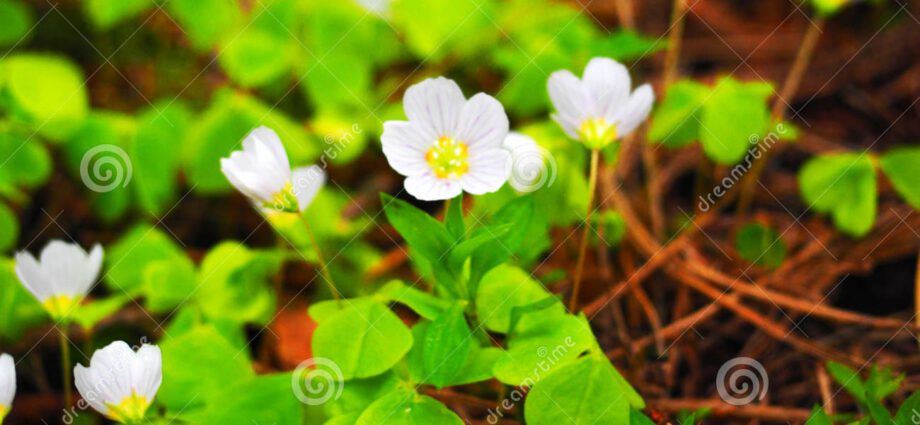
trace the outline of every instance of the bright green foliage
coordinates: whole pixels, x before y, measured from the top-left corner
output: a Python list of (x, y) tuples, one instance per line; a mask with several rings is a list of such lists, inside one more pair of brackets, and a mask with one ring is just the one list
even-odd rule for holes
[(902, 196), (913, 208), (920, 209), (920, 175), (920, 148), (914, 147), (906, 147), (897, 149), (887, 152), (880, 157), (879, 162), (881, 168), (893, 185), (898, 194)]
[(31, 11), (19, 0), (0, 0), (0, 20), (3, 24), (0, 28), (0, 47), (4, 47), (17, 44), (22, 42), (24, 37), (28, 35), (30, 30), (33, 25), (33, 19)]
[(379, 289), (374, 296), (379, 297), (384, 301), (405, 304), (422, 317), (430, 320), (434, 320), (447, 310), (450, 306), (449, 302), (413, 287), (408, 286), (402, 281), (398, 280), (394, 280), (389, 282)]
[(201, 50), (207, 50), (215, 45), (224, 38), (231, 38), (235, 36), (232, 30), (236, 28), (241, 24), (242, 14), (239, 3), (235, 1), (213, 0), (173, 0), (168, 2), (166, 8), (182, 28), (194, 48)]
[(16, 201), (22, 200), (24, 196), (20, 189), (32, 189), (42, 185), (46, 182), (50, 175), (52, 167), (52, 161), (49, 153), (45, 146), (36, 139), (30, 139), (29, 134), (12, 131), (0, 132), (0, 157), (6, 158), (0, 167), (0, 196)]
[(290, 373), (264, 375), (238, 381), (232, 385), (226, 386), (215, 398), (218, 402), (210, 403), (205, 411), (199, 415), (195, 415), (195, 419), (200, 423), (249, 425), (253, 423), (285, 425), (301, 425), (301, 412), (302, 406), (292, 392), (291, 387), (292, 377)]
[(607, 210), (595, 215), (592, 219), (593, 225), (597, 231), (591, 233), (592, 242), (597, 242), (602, 236), (602, 243), (609, 247), (617, 247), (626, 235), (626, 224), (624, 219), (620, 213), (614, 210)]
[(197, 301), (205, 315), (209, 318), (229, 320), (241, 323), (250, 323), (267, 324), (275, 313), (275, 295), (269, 288), (269, 279), (279, 270), (282, 258), (278, 252), (253, 251), (238, 242), (228, 241), (219, 244), (210, 250), (202, 261), (198, 276), (198, 294), (193, 291), (190, 295), (197, 295)]
[(424, 340), (422, 342), (424, 371), (427, 381), (440, 388), (451, 384), (455, 378), (463, 369), (471, 350), (472, 342), (472, 335), (464, 313), (465, 304), (457, 302), (428, 325)]
[(816, 405), (813, 409), (811, 414), (806, 423), (806, 425), (833, 425), (833, 423), (821, 407)]
[(254, 374), (249, 363), (248, 352), (233, 347), (214, 327), (202, 326), (177, 337), (167, 339), (160, 344), (163, 358), (163, 380), (157, 400), (171, 410), (176, 412), (216, 403), (222, 408), (227, 408), (226, 400), (221, 398), (227, 387), (251, 378)]
[(153, 312), (170, 312), (175, 307), (191, 299), (198, 289), (195, 265), (190, 259), (183, 257), (178, 257), (173, 259), (156, 261), (149, 264), (144, 268), (143, 284), (146, 295), (145, 304), (146, 308)]
[(829, 16), (835, 14), (845, 7), (845, 6), (851, 2), (851, 0), (811, 0), (812, 5), (816, 11), (820, 15)]
[[(522, 269), (509, 265), (502, 265), (493, 269), (483, 277), (477, 294), (476, 303), (479, 319), (488, 330), (505, 333), (509, 332), (514, 309), (539, 302), (553, 296), (543, 285)], [(546, 312), (551, 313), (562, 313), (564, 309), (561, 303), (556, 303)]]
[(553, 314), (551, 309), (525, 314), (509, 336), (508, 347), (503, 356), (498, 359), (493, 370), (497, 379), (509, 385), (531, 385), (547, 377), (549, 373), (577, 359), (579, 355), (596, 346), (596, 341), (585, 318), (561, 313)]
[(597, 355), (591, 355), (562, 367), (539, 382), (529, 391), (525, 406), (525, 417), (528, 424), (537, 425), (569, 424), (588, 425), (599, 423), (626, 424), (630, 422), (630, 395), (619, 384), (619, 374), (605, 357)]
[(800, 189), (804, 198), (815, 211), (830, 214), (836, 226), (842, 231), (852, 236), (861, 237), (870, 231), (875, 221), (877, 202), (876, 171), (871, 159), (865, 154), (846, 153), (815, 157), (805, 164), (798, 176)]
[(313, 336), (313, 351), (315, 356), (329, 359), (340, 367), (344, 379), (365, 378), (381, 374), (395, 365), (409, 350), (413, 343), (413, 339), (409, 330), (402, 321), (385, 306), (377, 302), (357, 303), (342, 301), (341, 310), (321, 321)]
[(730, 77), (721, 78), (713, 87), (707, 87), (692, 81), (677, 82), (670, 90), (665, 99), (655, 112), (649, 138), (673, 148), (682, 146), (699, 139), (708, 157), (722, 164), (731, 164), (740, 161), (748, 150), (766, 134), (770, 122), (767, 100), (773, 93), (773, 87), (764, 83), (742, 83)]
[[(469, 343), (468, 355), (457, 373), (447, 381), (446, 386), (462, 385), (487, 380), (493, 377), (493, 368), (496, 362), (502, 355), (502, 350), (495, 347), (480, 347), (474, 338)], [(434, 376), (425, 365), (427, 356), (423, 344), (415, 344), (407, 356), (411, 381), (432, 384), (431, 378)], [(431, 322), (423, 321), (412, 327), (413, 340), (418, 341), (425, 341)]]
[(14, 260), (3, 258), (0, 261), (0, 341), (6, 342), (18, 339), (24, 331), (47, 320), (47, 314), (38, 301), (23, 287), (14, 271)]
[(370, 378), (349, 380), (346, 385), (341, 385), (342, 392), (339, 398), (329, 400), (323, 407), (329, 417), (346, 416), (353, 416), (349, 425), (354, 424), (358, 416), (362, 412), (375, 401), (397, 389), (401, 382), (393, 372), (389, 372)]
[(26, 124), (34, 127), (43, 135), (57, 140), (66, 137), (76, 129), (89, 110), (89, 99), (81, 70), (68, 59), (52, 55), (23, 53), (12, 55), (0, 61), (0, 93), (9, 100), (10, 115)]
[(766, 266), (772, 268), (776, 268), (780, 266), (785, 258), (786, 254), (786, 246), (780, 235), (773, 229), (765, 225), (757, 223), (752, 223), (746, 225), (739, 230), (736, 236), (735, 241), (736, 248), (740, 256), (746, 260), (756, 264)]
[(129, 153), (133, 167), (133, 180), (140, 207), (149, 214), (156, 216), (166, 211), (175, 199), (177, 182), (176, 176), (179, 168), (179, 151), (184, 142), (191, 116), (190, 110), (181, 102), (157, 102), (139, 115), (135, 135)]
[(126, 304), (130, 302), (130, 298), (124, 294), (112, 296), (80, 305), (73, 313), (71, 317), (74, 323), (79, 325), (86, 330), (90, 330), (101, 321), (111, 316), (122, 308)]
[(15, 245), (19, 235), (19, 226), (16, 215), (9, 207), (2, 203), (0, 203), (0, 251), (6, 251)]
[(219, 57), (219, 61), (222, 67), (233, 80), (244, 87), (256, 87), (265, 85), (272, 82), (286, 73), (291, 67), (292, 52), (296, 49), (296, 45), (287, 37), (263, 30), (257, 27), (247, 27), (234, 37), (228, 39), (222, 47), (222, 53)]
[(107, 265), (106, 282), (111, 289), (119, 293), (123, 291), (132, 294), (136, 294), (144, 290), (144, 280), (147, 267), (162, 261), (171, 263), (185, 258), (184, 252), (167, 234), (155, 228), (145, 225), (139, 225), (128, 232), (112, 246), (107, 249), (105, 259)]
[(123, 21), (130, 19), (150, 8), (155, 4), (152, 0), (88, 0), (84, 2), (84, 8), (86, 12), (95, 25), (101, 30), (108, 29)]
[(485, 46), (496, 41), (499, 34), (495, 22), (494, 0), (482, 0), (475, 2), (464, 2), (449, 0), (402, 0), (391, 4), (397, 22), (405, 33), (407, 46), (418, 58), (428, 60), (440, 60), (449, 54), (454, 55), (465, 56), (475, 53)]
[(372, 403), (359, 417), (355, 425), (376, 425), (385, 423), (389, 425), (408, 425), (427, 424), (462, 425), (463, 421), (454, 413), (439, 402), (427, 396), (419, 395), (410, 389), (400, 388)]

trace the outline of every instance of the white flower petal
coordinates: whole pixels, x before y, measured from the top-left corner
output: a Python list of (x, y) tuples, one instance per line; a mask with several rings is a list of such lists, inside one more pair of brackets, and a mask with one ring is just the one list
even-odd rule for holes
[(621, 111), (620, 115), (616, 121), (618, 137), (624, 137), (636, 129), (648, 116), (651, 110), (655, 97), (652, 87), (648, 84), (644, 84), (635, 90)]
[(112, 395), (109, 390), (100, 383), (101, 379), (97, 378), (91, 369), (78, 364), (74, 369), (74, 382), (77, 389), (83, 400), (100, 413), (104, 415), (108, 414), (108, 408), (105, 404), (106, 400), (110, 399)]
[(80, 278), (82, 287), (77, 288), (80, 293), (85, 294), (91, 290), (99, 275), (102, 266), (103, 258), (103, 249), (101, 245), (97, 243), (93, 247), (91, 251), (82, 264), (83, 270)]
[(386, 121), (384, 125), (384, 130), (381, 136), (382, 150), (392, 168), (398, 173), (405, 176), (419, 175), (428, 171), (429, 167), (425, 160), (425, 155), (429, 148), (435, 144), (436, 140), (427, 138), (426, 132), (410, 122), (400, 121)]
[(43, 249), (40, 255), (40, 263), (42, 268), (51, 280), (54, 295), (65, 295), (73, 297), (81, 297), (86, 295), (87, 288), (83, 282), (85, 265), (87, 261), (87, 253), (77, 245), (58, 240), (51, 240)]
[(605, 118), (608, 122), (612, 122), (619, 109), (623, 107), (627, 100), (631, 89), (631, 79), (627, 68), (618, 62), (608, 58), (599, 57), (591, 59), (584, 70), (583, 79), (583, 85), (592, 98), (594, 104), (592, 115)]
[(409, 88), (404, 95), (404, 109), (409, 121), (425, 132), (425, 136), (433, 141), (443, 136), (448, 136), (453, 134), (456, 128), (460, 110), (464, 107), (465, 99), (459, 86), (452, 80), (441, 77), (428, 79)]
[(487, 150), (471, 154), (469, 161), (470, 165), (469, 171), (460, 178), (460, 182), (463, 190), (471, 194), (477, 195), (494, 192), (500, 189), (503, 184), (507, 181), (510, 174), (510, 154), (507, 150), (499, 148)]
[(470, 149), (480, 148), (484, 149), (500, 147), (509, 131), (509, 121), (504, 109), (500, 102), (493, 97), (483, 93), (478, 93), (466, 102), (460, 112), (460, 116), (457, 128), (453, 136), (457, 141), (467, 144)]
[(15, 363), (12, 357), (7, 354), (0, 354), (0, 405), (10, 409), (16, 392), (16, 378)]
[(459, 195), (463, 190), (460, 183), (455, 180), (439, 179), (429, 173), (425, 175), (407, 177), (404, 183), (405, 188), (409, 194), (422, 201), (433, 201), (451, 199)]
[(289, 160), (282, 142), (276, 132), (266, 126), (261, 126), (251, 131), (244, 139), (243, 144), (244, 151), (257, 152), (261, 149), (267, 149), (274, 161), (281, 165), (288, 166)]
[(309, 206), (324, 184), (326, 179), (326, 173), (318, 166), (314, 165), (312, 166), (296, 168), (293, 172), (292, 184), (294, 194), (297, 198), (299, 207), (301, 212)]
[(556, 111), (555, 118), (572, 137), (571, 131), (577, 133), (577, 129), (581, 126), (584, 121), (590, 118), (593, 106), (593, 101), (576, 76), (567, 70), (553, 72), (548, 81), (548, 92)]
[(78, 365), (74, 368), (75, 384), (83, 399), (102, 414), (108, 414), (108, 405), (117, 405), (134, 394), (145, 397), (151, 404), (162, 382), (162, 356), (159, 348), (145, 343), (136, 354), (124, 341), (116, 341), (96, 351), (91, 358), (89, 367)]
[(159, 347), (145, 343), (135, 354), (135, 362), (132, 376), (134, 380), (133, 387), (139, 395), (144, 396), (147, 400), (152, 402), (162, 382), (162, 355)]
[(26, 289), (38, 300), (42, 302), (55, 294), (51, 279), (45, 272), (32, 254), (24, 251), (15, 254), (15, 270), (18, 277)]
[(291, 181), (291, 168), (284, 147), (276, 133), (267, 127), (259, 127), (250, 132), (243, 141), (243, 150), (233, 151), (229, 157), (221, 159), (221, 169), (232, 185), (257, 204), (270, 203), (278, 193), (282, 192)]

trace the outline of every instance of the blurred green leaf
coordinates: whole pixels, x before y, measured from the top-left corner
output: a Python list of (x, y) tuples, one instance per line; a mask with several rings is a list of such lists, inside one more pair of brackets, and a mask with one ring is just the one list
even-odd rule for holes
[(19, 236), (19, 225), (18, 218), (12, 210), (7, 205), (0, 201), (0, 252), (4, 252), (15, 246)]
[(191, 260), (185, 257), (176, 257), (169, 260), (161, 260), (147, 264), (143, 272), (143, 290), (145, 294), (145, 307), (152, 312), (157, 313), (171, 312), (174, 308), (192, 299), (198, 289), (195, 265)]
[(455, 384), (454, 380), (463, 369), (471, 350), (472, 335), (464, 313), (464, 303), (456, 303), (429, 324), (424, 340), (420, 342), (423, 347), (422, 354), (426, 380), (439, 388)]
[(123, 291), (133, 295), (137, 294), (144, 289), (144, 280), (147, 267), (161, 261), (181, 261), (185, 258), (182, 250), (167, 234), (156, 228), (143, 224), (135, 227), (123, 235), (115, 244), (107, 248), (106, 257), (107, 271), (105, 275), (108, 286), (119, 293)]
[(472, 54), (497, 40), (499, 28), (495, 22), (493, 0), (483, 0), (473, 2), (446, 0), (401, 0), (391, 5), (396, 21), (405, 33), (406, 41), (410, 50), (418, 57), (427, 60), (438, 61), (449, 55), (464, 56)]
[(132, 143), (130, 156), (132, 160), (134, 185), (136, 189), (139, 204), (144, 211), (155, 216), (170, 208), (170, 203), (175, 199), (179, 164), (179, 150), (184, 143), (191, 117), (191, 111), (181, 102), (159, 102), (139, 114), (136, 133)]
[(464, 423), (455, 413), (433, 398), (415, 393), (412, 389), (399, 388), (398, 389), (379, 399), (369, 406), (360, 416), (355, 425), (376, 425), (380, 424), (397, 425), (432, 424), (447, 425), (460, 425)]
[(617, 383), (618, 374), (607, 358), (601, 355), (591, 355), (557, 369), (538, 382), (532, 387), (525, 402), (525, 417), (528, 424), (537, 425), (554, 425), (562, 423), (585, 425), (600, 423), (615, 424), (627, 424), (630, 420), (630, 399), (623, 396), (623, 389)]
[(154, 5), (153, 0), (86, 0), (84, 3), (84, 8), (90, 19), (99, 29), (106, 30), (123, 21), (133, 18)]
[[(522, 269), (509, 265), (500, 265), (485, 274), (480, 284), (476, 299), (476, 305), (479, 319), (486, 328), (494, 332), (507, 333), (510, 329), (512, 312), (514, 308), (528, 305), (543, 300), (552, 295), (543, 285)], [(561, 313), (565, 311), (560, 303), (552, 308), (552, 313)]]
[(682, 80), (672, 85), (669, 89), (664, 100), (655, 110), (649, 132), (649, 140), (659, 142), (670, 148), (678, 148), (699, 139), (701, 130), (700, 125), (704, 102), (709, 94), (709, 90), (706, 86), (691, 80)]
[(898, 148), (887, 152), (880, 157), (879, 162), (882, 170), (891, 182), (898, 194), (902, 196), (914, 209), (920, 209), (920, 187), (917, 183), (920, 179), (920, 147), (913, 147), (908, 147)]
[(870, 231), (875, 221), (877, 201), (876, 172), (871, 159), (865, 154), (845, 153), (813, 157), (800, 169), (798, 177), (800, 189), (805, 200), (818, 212), (830, 214), (836, 227), (845, 233), (855, 237), (861, 237)]
[(586, 320), (582, 317), (576, 317), (563, 312), (543, 311), (524, 315), (509, 337), (507, 349), (494, 365), (493, 372), (498, 380), (509, 385), (530, 385), (545, 378), (547, 374), (577, 359), (582, 353), (596, 346), (595, 339)]
[(340, 368), (344, 379), (365, 378), (381, 374), (395, 365), (409, 350), (413, 343), (412, 335), (403, 322), (385, 306), (376, 302), (350, 304), (350, 300), (343, 300), (341, 309), (320, 323), (314, 332), (312, 344), (314, 356), (331, 360)]
[(43, 135), (56, 140), (64, 139), (77, 129), (89, 110), (89, 98), (82, 71), (67, 58), (53, 55), (29, 53), (18, 53), (8, 57), (0, 62), (0, 86), (4, 95), (9, 99), (13, 115)]
[(25, 37), (29, 35), (29, 32), (33, 26), (34, 19), (30, 10), (24, 3), (18, 0), (0, 0), (0, 34), (0, 46), (4, 47), (21, 43)]
[(46, 312), (39, 302), (24, 287), (14, 272), (15, 263), (12, 259), (0, 258), (0, 341), (11, 342), (18, 340), (24, 331), (32, 327), (49, 320)]
[(448, 301), (428, 293), (407, 285), (402, 280), (392, 280), (379, 289), (375, 296), (380, 297), (386, 302), (393, 302), (403, 304), (409, 307), (418, 314), (426, 319), (433, 320), (440, 316), (450, 305)]
[(756, 264), (766, 266), (772, 268), (778, 268), (782, 263), (786, 255), (786, 245), (775, 230), (767, 226), (757, 223), (752, 223), (746, 225), (739, 230), (735, 238), (735, 244), (740, 256), (746, 260)]
[(290, 373), (275, 374), (252, 377), (227, 386), (215, 397), (214, 402), (210, 403), (204, 413), (196, 418), (201, 423), (235, 425), (270, 424), (279, 425), (301, 425), (301, 414), (302, 406), (292, 390), (292, 377)]
[(225, 38), (232, 38), (237, 35), (233, 32), (242, 22), (242, 13), (239, 2), (235, 1), (215, 0), (172, 0), (167, 3), (167, 8), (172, 16), (179, 24), (195, 49), (202, 50), (209, 49)]
[(210, 250), (202, 261), (198, 277), (199, 292), (196, 297), (206, 316), (243, 323), (266, 324), (272, 317), (275, 311), (275, 297), (269, 283), (269, 278), (278, 272), (282, 259), (280, 252), (253, 251), (238, 242), (227, 241), (219, 244)]
[(80, 305), (71, 318), (85, 330), (91, 330), (101, 321), (109, 317), (119, 311), (124, 305), (131, 300), (128, 296), (121, 294), (117, 294), (103, 299), (97, 299), (85, 304)]
[(768, 86), (755, 83), (747, 84), (739, 82), (729, 77), (719, 80), (706, 101), (706, 105), (700, 118), (699, 138), (708, 157), (722, 164), (732, 164), (740, 161), (751, 146), (751, 142), (761, 138), (770, 124), (770, 114), (766, 100), (773, 90)]
[(51, 157), (47, 149), (40, 141), (31, 139), (21, 134), (10, 131), (11, 132), (0, 132), (0, 156), (5, 159), (0, 165), (0, 195), (4, 194), (6, 189), (14, 190), (20, 187), (33, 188), (43, 185), (49, 178), (53, 166)]
[(221, 48), (222, 53), (218, 58), (223, 69), (232, 79), (243, 87), (259, 87), (270, 83), (284, 75), (292, 66), (291, 60), (294, 56), (295, 46), (290, 41), (290, 37), (279, 36), (275, 33), (250, 26), (243, 30), (235, 36), (226, 40)]
[(806, 420), (806, 425), (833, 425), (833, 421), (829, 418), (821, 407), (822, 406), (815, 405), (813, 409), (807, 421)]

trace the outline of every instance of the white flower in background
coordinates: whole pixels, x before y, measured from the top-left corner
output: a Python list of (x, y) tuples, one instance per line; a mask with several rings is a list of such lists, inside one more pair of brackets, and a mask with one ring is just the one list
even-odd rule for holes
[(391, 0), (357, 0), (358, 4), (365, 9), (370, 12), (380, 16), (385, 16), (389, 12)]
[(508, 119), (501, 104), (493, 97), (480, 92), (467, 101), (455, 81), (441, 77), (426, 80), (409, 88), (405, 94), (403, 104), (408, 121), (389, 121), (384, 124), (384, 131), (381, 137), (383, 151), (391, 167), (405, 177), (405, 189), (418, 200), (429, 201), (451, 199), (464, 191), (476, 195), (497, 191), (509, 177), (508, 152), (501, 147), (509, 128)]
[(599, 149), (627, 135), (637, 128), (647, 117), (654, 101), (654, 92), (649, 84), (644, 84), (631, 93), (631, 79), (625, 66), (609, 58), (594, 58), (589, 61), (581, 80), (567, 70), (556, 71), (550, 77), (548, 83), (549, 95), (556, 110), (553, 117), (570, 137), (579, 140), (592, 149)]
[(253, 201), (257, 207), (286, 212), (302, 212), (307, 208), (325, 181), (325, 175), (321, 168), (315, 166), (298, 168), (292, 171), (286, 152), (277, 134), (272, 130), (263, 126), (255, 129), (248, 134), (243, 141), (243, 150), (235, 151), (227, 158), (221, 158), (221, 170), (234, 187)]
[(16, 391), (16, 379), (15, 364), (12, 357), (7, 354), (2, 354), (0, 357), (0, 423), (2, 423), (5, 417), (10, 411)]
[(83, 399), (98, 412), (115, 421), (128, 424), (140, 423), (154, 399), (162, 381), (162, 358), (160, 349), (153, 345), (145, 344), (136, 352), (124, 341), (116, 341), (103, 348), (96, 351), (91, 358), (89, 368), (79, 364), (74, 368), (75, 385)]
[(55, 320), (66, 319), (89, 291), (97, 278), (103, 262), (103, 250), (99, 243), (95, 245), (89, 254), (78, 245), (58, 240), (52, 240), (42, 249), (39, 261), (31, 254), (24, 251), (15, 254), (15, 270), (24, 287), (36, 297)]
[(551, 185), (555, 179), (556, 166), (551, 154), (545, 149), (538, 145), (534, 139), (521, 133), (510, 132), (503, 143), (503, 148), (510, 152), (511, 164), (511, 171), (508, 182), (516, 191), (524, 193), (532, 192), (546, 185)]

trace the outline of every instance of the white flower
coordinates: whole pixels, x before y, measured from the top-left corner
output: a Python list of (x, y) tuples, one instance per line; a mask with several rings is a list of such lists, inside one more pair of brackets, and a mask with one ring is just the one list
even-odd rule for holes
[(5, 417), (10, 411), (16, 391), (16, 377), (15, 364), (12, 357), (7, 354), (2, 354), (0, 357), (0, 423), (2, 423)]
[(579, 79), (568, 70), (556, 71), (550, 77), (548, 83), (549, 95), (556, 110), (553, 117), (570, 137), (581, 141), (591, 149), (601, 148), (627, 135), (637, 128), (647, 117), (654, 101), (654, 93), (650, 85), (644, 84), (631, 93), (631, 79), (625, 66), (609, 58), (592, 58), (584, 70), (583, 78)]
[(383, 151), (390, 165), (399, 173), (407, 177), (404, 184), (407, 191), (419, 200), (428, 201), (450, 199), (464, 191), (476, 195), (497, 191), (508, 178), (508, 152), (501, 147), (509, 128), (508, 119), (501, 104), (493, 97), (479, 92), (467, 101), (455, 81), (440, 77), (426, 80), (409, 88), (405, 94), (403, 104), (408, 121), (389, 121), (384, 124), (384, 131), (381, 137)]
[[(508, 182), (516, 191), (524, 193), (532, 192), (547, 184), (551, 185), (555, 178), (555, 163), (549, 152), (537, 144), (535, 140), (529, 136), (515, 132), (510, 132), (503, 143), (503, 148), (511, 153), (511, 171)], [(551, 167), (546, 166), (549, 161)]]
[(229, 158), (221, 158), (221, 170), (234, 187), (253, 201), (257, 207), (288, 212), (302, 212), (307, 208), (325, 181), (325, 175), (319, 167), (303, 167), (292, 171), (286, 152), (277, 133), (266, 127), (258, 127), (249, 133), (243, 141), (243, 150), (232, 152)]
[(379, 16), (385, 16), (388, 12), (390, 8), (390, 0), (357, 0), (358, 4), (369, 12), (370, 12)]
[(140, 423), (154, 399), (162, 381), (162, 358), (160, 349), (153, 345), (145, 344), (135, 353), (129, 345), (122, 341), (116, 341), (97, 351), (92, 356), (89, 368), (79, 364), (74, 368), (75, 384), (82, 398), (96, 410), (110, 419), (123, 423)]
[(103, 258), (103, 250), (99, 243), (95, 245), (89, 254), (79, 246), (59, 240), (52, 240), (42, 249), (39, 262), (32, 254), (24, 251), (15, 254), (15, 269), (17, 275), (26, 289), (38, 299), (53, 318), (58, 320), (67, 318), (90, 290), (100, 271)]

